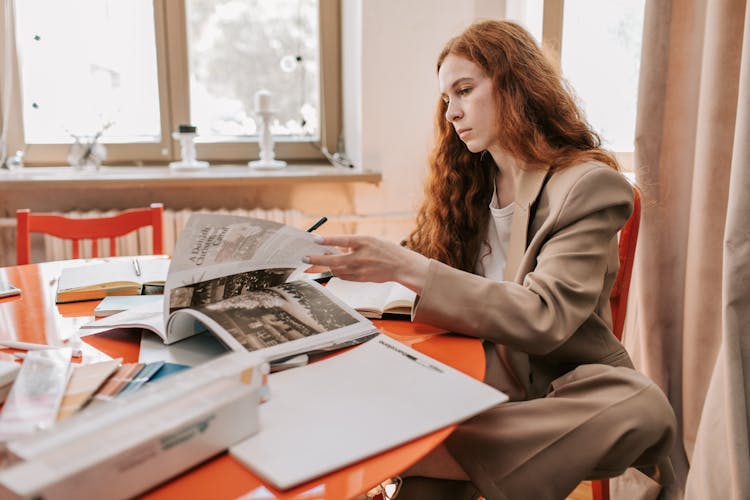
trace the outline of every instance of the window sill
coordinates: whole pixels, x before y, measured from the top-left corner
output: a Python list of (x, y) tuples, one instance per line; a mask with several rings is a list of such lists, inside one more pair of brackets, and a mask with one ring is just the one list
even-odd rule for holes
[(380, 173), (332, 166), (324, 164), (288, 165), (280, 170), (256, 170), (242, 165), (212, 165), (206, 169), (186, 170), (173, 170), (168, 167), (103, 166), (97, 171), (78, 171), (71, 167), (27, 167), (16, 171), (0, 170), (0, 183), (6, 189), (18, 189), (31, 188), (35, 190), (51, 188), (109, 188), (122, 189), (152, 187), (165, 187), (172, 188), (194, 186), (199, 183), (201, 187), (220, 187), (224, 186), (245, 187), (323, 182), (335, 183), (358, 182), (377, 184), (383, 179)]

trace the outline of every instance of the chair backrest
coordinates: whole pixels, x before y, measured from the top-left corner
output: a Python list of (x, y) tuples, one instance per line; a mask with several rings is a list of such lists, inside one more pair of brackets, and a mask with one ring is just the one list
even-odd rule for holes
[[(610, 296), (610, 305), (612, 314), (613, 334), (621, 341), (622, 337), (632, 272), (641, 216), (641, 200), (638, 188), (634, 184), (634, 204), (631, 216), (620, 231), (618, 246), (619, 262), (619, 268)], [(591, 484), (592, 500), (610, 500), (609, 479), (593, 480)]]
[(628, 298), (635, 253), (640, 223), (641, 209), (640, 193), (637, 187), (633, 185), (634, 197), (633, 213), (620, 231), (618, 246), (619, 260), (619, 269), (610, 296), (610, 304), (612, 315), (613, 333), (618, 339), (622, 340)]
[(163, 232), (162, 228), (163, 212), (163, 204), (154, 202), (150, 207), (125, 210), (117, 215), (97, 218), (73, 218), (62, 215), (42, 213), (32, 213), (27, 209), (21, 209), (16, 211), (17, 235), (17, 265), (30, 264), (31, 247), (30, 232), (44, 233), (60, 238), (72, 240), (73, 258), (80, 258), (80, 240), (92, 240), (92, 257), (98, 257), (98, 246), (96, 240), (102, 238), (108, 238), (110, 243), (110, 255), (116, 255), (116, 238), (122, 236), (142, 227), (151, 226), (153, 234), (153, 254), (163, 254)]

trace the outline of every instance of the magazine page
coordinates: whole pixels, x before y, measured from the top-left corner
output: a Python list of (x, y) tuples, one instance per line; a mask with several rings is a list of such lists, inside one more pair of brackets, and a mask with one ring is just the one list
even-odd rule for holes
[(152, 301), (108, 316), (97, 319), (81, 326), (79, 331), (79, 335), (84, 336), (97, 334), (117, 328), (140, 328), (149, 330), (155, 333), (166, 342), (166, 338), (165, 319), (163, 311), (163, 305), (161, 301), (157, 302)]
[(226, 214), (195, 213), (190, 218), (182, 230), (174, 251), (170, 272), (177, 272), (229, 262), (247, 262), (252, 261), (259, 248), (277, 232), (283, 225), (276, 222)]
[[(302, 263), (302, 256), (323, 252), (338, 253), (335, 247), (322, 247), (314, 242), (314, 234), (271, 221), (233, 215), (198, 213), (191, 216), (182, 232), (175, 248), (165, 288), (164, 317), (178, 309), (205, 305), (240, 295), (245, 291), (277, 285), (300, 276), (309, 265)], [(167, 344), (196, 333), (179, 327), (172, 327), (167, 335)]]
[(172, 331), (189, 331), (210, 330), (230, 349), (238, 351), (256, 351), (269, 361), (295, 354), (331, 347), (373, 334), (376, 330), (370, 321), (328, 293), (318, 283), (308, 280), (298, 280), (259, 289), (243, 289), (241, 294), (189, 308), (180, 309), (171, 315), (166, 326), (171, 339)]
[(335, 247), (321, 247), (314, 242), (314, 235), (302, 230), (271, 221), (240, 216), (220, 214), (198, 213), (191, 216), (181, 233), (175, 248), (169, 274), (182, 274), (186, 271), (194, 274), (198, 269), (205, 270), (217, 266), (240, 263), (259, 268), (277, 266), (306, 267), (300, 262), (303, 256), (324, 251), (338, 253)]

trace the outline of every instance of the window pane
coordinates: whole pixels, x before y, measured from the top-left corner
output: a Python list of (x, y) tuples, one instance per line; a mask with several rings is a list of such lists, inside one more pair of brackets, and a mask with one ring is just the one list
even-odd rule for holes
[(264, 88), (272, 93), (272, 107), (275, 113), (272, 131), (274, 135), (300, 138), (315, 141), (319, 139), (318, 0), (189, 0), (188, 23), (191, 121), (197, 126), (202, 140), (225, 140), (239, 136), (256, 135), (259, 129), (254, 110), (254, 94)]
[(616, 151), (628, 152), (634, 150), (634, 135), (644, 9), (645, 0), (566, 0), (564, 6), (561, 66), (564, 75), (575, 89), (582, 102), (589, 121), (601, 135), (607, 147)]
[(24, 128), (27, 143), (67, 143), (72, 141), (72, 135), (93, 135), (111, 123), (103, 135), (106, 142), (158, 142), (160, 138), (159, 102), (152, 0), (23, 0), (16, 3), (17, 38), (21, 69)]
[(544, 0), (506, 0), (506, 18), (519, 23), (536, 39), (537, 43), (541, 45), (542, 41), (543, 16), (544, 4)]

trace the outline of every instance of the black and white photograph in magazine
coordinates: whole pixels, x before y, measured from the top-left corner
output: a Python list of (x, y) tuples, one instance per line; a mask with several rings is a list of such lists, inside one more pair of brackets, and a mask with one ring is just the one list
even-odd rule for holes
[(343, 309), (314, 284), (304, 281), (294, 281), (269, 288), (245, 292), (241, 295), (198, 308), (218, 323), (247, 349), (251, 351), (268, 347), (358, 323), (358, 319)]
[(203, 306), (246, 293), (250, 291), (268, 288), (284, 283), (295, 269), (293, 268), (272, 268), (243, 272), (203, 281), (171, 290), (170, 299), (170, 312), (182, 308)]

